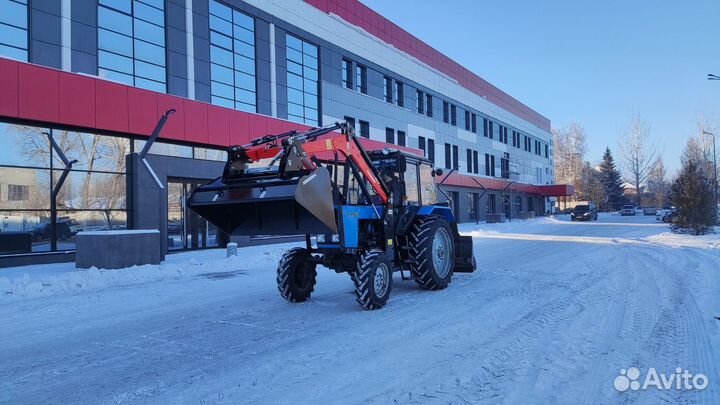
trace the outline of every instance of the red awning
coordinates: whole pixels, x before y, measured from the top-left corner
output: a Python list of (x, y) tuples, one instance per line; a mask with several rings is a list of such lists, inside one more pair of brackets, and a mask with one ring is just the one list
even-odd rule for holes
[(535, 185), (498, 179), (478, 177), (465, 175), (455, 172), (450, 177), (445, 180), (446, 175), (438, 176), (435, 179), (437, 184), (444, 180), (444, 185), (464, 187), (497, 191), (516, 192), (548, 197), (555, 196), (568, 196), (574, 194), (574, 187), (570, 185)]

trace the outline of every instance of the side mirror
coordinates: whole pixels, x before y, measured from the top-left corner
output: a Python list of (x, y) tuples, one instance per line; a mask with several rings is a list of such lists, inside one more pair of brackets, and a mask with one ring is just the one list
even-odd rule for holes
[(443, 170), (439, 168), (432, 170), (432, 175), (433, 177), (438, 176), (442, 176), (443, 174)]

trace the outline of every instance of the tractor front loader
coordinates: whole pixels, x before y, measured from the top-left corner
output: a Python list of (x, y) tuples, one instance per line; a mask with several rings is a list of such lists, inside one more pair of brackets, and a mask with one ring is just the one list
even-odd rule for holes
[(396, 150), (366, 152), (348, 123), (336, 124), (302, 133), (296, 131), (259, 138), (246, 145), (230, 147), (223, 175), (211, 183), (196, 188), (189, 198), (188, 207), (229, 235), (305, 235), (306, 247), (289, 249), (280, 260), (277, 271), (278, 288), (282, 297), (291, 302), (306, 301), (315, 289), (317, 264), (339, 272), (347, 272), (353, 280), (357, 302), (365, 309), (378, 309), (385, 305), (391, 292), (394, 272), (400, 272), (402, 280), (412, 279), (424, 289), (439, 290), (447, 287), (454, 272), (472, 272), (476, 268), (471, 238), (459, 235), (456, 218), (447, 203), (437, 203), (437, 189), (433, 177), (442, 171), (434, 170), (429, 160)]

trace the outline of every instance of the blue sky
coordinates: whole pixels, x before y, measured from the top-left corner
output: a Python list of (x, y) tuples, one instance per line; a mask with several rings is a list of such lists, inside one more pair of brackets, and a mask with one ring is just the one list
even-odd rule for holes
[(361, 0), (367, 5), (408, 31), (549, 118), (554, 128), (562, 127), (575, 120), (584, 126), (588, 135), (589, 149), (586, 159), (592, 162), (599, 161), (606, 145), (616, 152), (618, 141), (632, 114), (638, 113), (650, 124), (652, 136), (663, 145), (665, 163), (670, 175), (680, 166), (680, 155), (688, 136), (696, 134), (696, 116), (701, 112), (720, 123), (720, 81), (706, 81), (706, 73), (720, 73), (720, 1), (706, 0), (673, 1), (659, 0), (605, 1), (577, 0), (522, 1), (518, 0), (445, 0), (441, 2), (425, 0)]

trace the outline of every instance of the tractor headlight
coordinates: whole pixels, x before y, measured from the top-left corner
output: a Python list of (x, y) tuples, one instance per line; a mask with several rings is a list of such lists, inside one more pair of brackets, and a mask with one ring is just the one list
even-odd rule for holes
[(339, 235), (340, 234), (332, 234), (331, 239), (332, 242), (339, 243), (340, 240)]
[(325, 243), (325, 235), (323, 234), (319, 234), (317, 235), (316, 236), (316, 241), (319, 243)]

